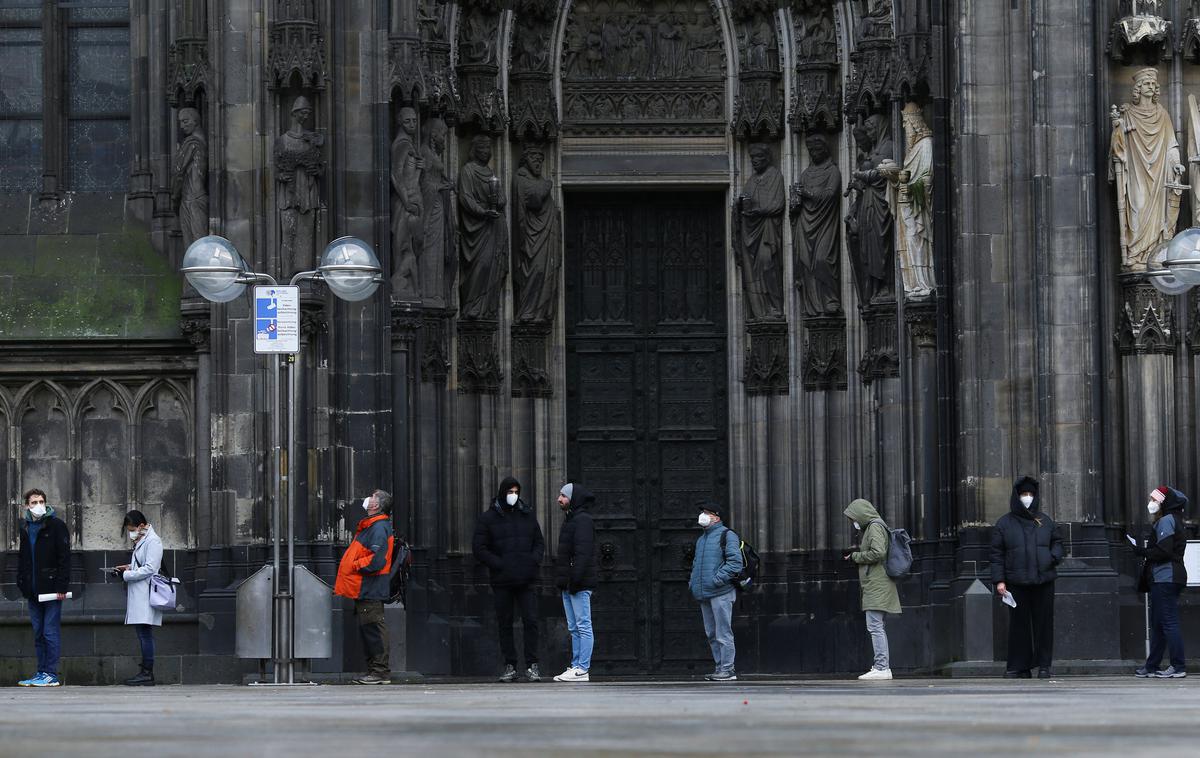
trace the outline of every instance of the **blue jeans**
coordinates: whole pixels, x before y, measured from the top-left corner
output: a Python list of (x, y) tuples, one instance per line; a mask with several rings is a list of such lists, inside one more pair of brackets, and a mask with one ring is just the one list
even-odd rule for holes
[(562, 596), (567, 626), (571, 636), (572, 654), (571, 666), (589, 672), (594, 643), (591, 615), (591, 590), (584, 590), (573, 594), (563, 591)]
[(733, 589), (725, 594), (700, 601), (705, 631), (716, 666), (715, 673), (733, 672), (735, 665), (735, 643), (731, 625), (733, 607), (737, 594)]
[(62, 601), (55, 600), (46, 602), (28, 601), (30, 617), (33, 629), (38, 672), (57, 676), (57, 672), (61, 647), (61, 636), (60, 632)]
[(1149, 596), (1151, 607), (1151, 619), (1152, 627), (1150, 652), (1144, 667), (1149, 670), (1156, 670), (1161, 662), (1165, 652), (1169, 648), (1171, 665), (1178, 670), (1186, 670), (1183, 638), (1180, 627), (1178, 612), (1178, 600), (1184, 585), (1172, 583), (1156, 583), (1151, 584)]
[(148, 670), (152, 671), (154, 666), (155, 648), (153, 634), (153, 626), (149, 624), (135, 624), (134, 627), (140, 646), (142, 658), (142, 667)]

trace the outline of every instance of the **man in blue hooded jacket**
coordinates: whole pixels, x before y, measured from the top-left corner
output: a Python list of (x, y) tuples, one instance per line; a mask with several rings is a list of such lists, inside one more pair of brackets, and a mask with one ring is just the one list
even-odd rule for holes
[(703, 501), (697, 505), (701, 510), (697, 521), (704, 531), (697, 541), (689, 585), (694, 598), (700, 602), (705, 630), (715, 664), (714, 672), (705, 676), (708, 681), (736, 681), (735, 664), (735, 642), (732, 630), (732, 613), (736, 594), (735, 579), (742, 570), (744, 564), (740, 548), (740, 537), (725, 525), (725, 513), (718, 504), (712, 501)]

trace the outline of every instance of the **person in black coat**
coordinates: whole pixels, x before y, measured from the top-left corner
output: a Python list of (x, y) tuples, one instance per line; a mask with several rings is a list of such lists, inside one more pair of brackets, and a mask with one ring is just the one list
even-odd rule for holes
[(538, 633), (537, 595), (535, 588), (545, 548), (544, 539), (532, 507), (520, 497), (521, 485), (515, 478), (508, 477), (503, 480), (491, 505), (477, 520), (473, 538), (473, 554), (478, 561), (488, 567), (494, 598), (501, 650), (505, 660), (505, 669), (499, 681), (510, 682), (516, 679), (517, 659), (513, 633), (514, 604), (519, 608), (522, 622), (526, 678), (530, 681), (540, 681), (540, 671), (537, 657)]
[[(1152, 624), (1151, 646), (1146, 663), (1135, 671), (1136, 677), (1181, 678), (1186, 676), (1184, 642), (1179, 620), (1178, 605), (1179, 596), (1187, 583), (1187, 573), (1184, 563), (1187, 536), (1185, 522), (1188, 498), (1180, 491), (1164, 486), (1151, 491), (1147, 509), (1152, 520), (1153, 538), (1142, 543), (1134, 542), (1134, 552), (1145, 559), (1138, 590), (1148, 592)], [(1170, 666), (1163, 671), (1158, 668), (1168, 648), (1170, 652)]]
[[(57, 671), (61, 649), (61, 635), (60, 631), (62, 604), (68, 590), (70, 575), (70, 540), (69, 529), (48, 504), (45, 493), (39, 489), (32, 489), (25, 493), (19, 532), (17, 587), (27, 602), (33, 630), (38, 669), (35, 675), (19, 682), (19, 686), (60, 686)], [(38, 597), (47, 595), (56, 596), (41, 602)]]
[(555, 681), (568, 682), (585, 682), (590, 680), (589, 672), (594, 642), (591, 615), (591, 596), (597, 582), (594, 554), (594, 522), (588, 510), (595, 500), (592, 494), (578, 484), (568, 483), (561, 488), (558, 502), (566, 515), (560, 531), (555, 562), (556, 585), (561, 592), (568, 629), (571, 636), (572, 656), (571, 665), (561, 674), (554, 677)]
[(1010, 511), (997, 520), (992, 532), (990, 562), (991, 577), (998, 595), (1011, 595), (1017, 606), (1011, 609), (1006, 678), (1031, 678), (1031, 668), (1037, 665), (1039, 678), (1052, 678), (1054, 583), (1057, 576), (1056, 567), (1064, 557), (1063, 544), (1054, 521), (1042, 511), (1037, 480), (1022, 476), (1014, 484), (1010, 500)]

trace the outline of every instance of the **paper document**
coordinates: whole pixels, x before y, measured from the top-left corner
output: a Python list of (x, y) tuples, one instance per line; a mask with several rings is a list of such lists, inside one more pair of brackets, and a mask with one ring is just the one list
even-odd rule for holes
[(1136, 539), (1132, 536), (1127, 534), (1126, 537), (1132, 546), (1137, 547), (1138, 543)]
[(1017, 608), (1017, 604), (1011, 593), (1012, 592), (1004, 591), (1001, 596), (1003, 603), (1013, 608)]
[[(38, 602), (46, 602), (53, 601), (58, 599), (57, 593), (45, 593), (36, 595)], [(65, 595), (65, 599), (73, 599), (73, 593), (68, 591)]]

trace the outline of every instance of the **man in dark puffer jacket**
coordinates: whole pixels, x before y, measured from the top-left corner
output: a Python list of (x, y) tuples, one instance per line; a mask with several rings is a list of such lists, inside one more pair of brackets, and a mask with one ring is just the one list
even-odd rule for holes
[(990, 562), (991, 578), (999, 595), (1010, 593), (1017, 606), (1011, 610), (1006, 678), (1031, 678), (1031, 667), (1037, 665), (1039, 678), (1050, 678), (1053, 646), (1054, 583), (1057, 576), (1056, 567), (1065, 554), (1055, 523), (1041, 508), (1038, 482), (1030, 477), (1021, 477), (1015, 482), (1010, 499), (1010, 511), (997, 520), (992, 533)]
[(594, 642), (591, 618), (591, 595), (597, 583), (594, 555), (594, 522), (588, 510), (596, 498), (591, 493), (576, 483), (567, 483), (561, 488), (557, 503), (567, 513), (560, 532), (555, 562), (556, 585), (561, 590), (566, 620), (572, 643), (572, 658), (570, 667), (561, 674), (554, 677), (555, 681), (570, 682), (586, 682), (590, 680), (589, 671)]
[(478, 561), (488, 567), (494, 596), (500, 644), (506, 667), (499, 681), (510, 682), (515, 681), (517, 660), (513, 634), (513, 604), (519, 605), (522, 622), (526, 677), (530, 681), (540, 681), (540, 671), (537, 660), (538, 632), (537, 596), (535, 586), (544, 552), (544, 539), (532, 507), (520, 497), (521, 485), (515, 478), (507, 477), (502, 481), (496, 496), (488, 509), (478, 517), (473, 539), (473, 554)]

